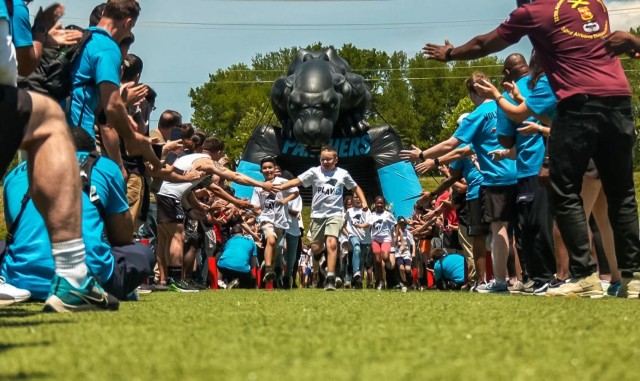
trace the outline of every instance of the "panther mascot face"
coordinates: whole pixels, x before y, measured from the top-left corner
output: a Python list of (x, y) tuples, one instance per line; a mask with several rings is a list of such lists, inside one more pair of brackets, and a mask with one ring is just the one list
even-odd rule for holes
[(356, 135), (365, 133), (368, 126), (364, 121), (364, 113), (371, 99), (370, 91), (364, 84), (364, 77), (350, 72), (350, 67), (332, 48), (322, 52), (299, 51), (296, 57), (289, 67), (286, 75), (276, 80), (272, 89), (271, 102), (275, 113), (282, 125), (282, 133), (285, 138), (292, 138), (302, 143), (310, 149), (316, 149), (327, 143), (332, 136)]

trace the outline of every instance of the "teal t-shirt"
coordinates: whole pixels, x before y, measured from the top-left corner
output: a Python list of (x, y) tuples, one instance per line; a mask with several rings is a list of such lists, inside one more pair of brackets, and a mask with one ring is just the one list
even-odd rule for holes
[(253, 239), (239, 235), (235, 235), (226, 242), (223, 252), (217, 263), (218, 267), (220, 267), (243, 273), (248, 273), (251, 269), (251, 257), (257, 256), (257, 248)]
[[(463, 177), (467, 183), (467, 188), (466, 199), (471, 200), (478, 199), (480, 187), (484, 179), (482, 174), (473, 162), (470, 157), (466, 157), (451, 163), (450, 167), (461, 172)], [(463, 144), (458, 148), (464, 148), (467, 144)]]
[(19, 48), (33, 46), (33, 40), (29, 15), (29, 11), (24, 0), (13, 0), (13, 14), (11, 26), (11, 31), (14, 47)]
[[(120, 71), (122, 60), (120, 49), (117, 44), (106, 30), (96, 27), (87, 28), (93, 32), (82, 53), (72, 70), (73, 89), (71, 95), (71, 106), (67, 120), (70, 126), (82, 127), (95, 139), (94, 125), (95, 119), (94, 112), (99, 102), (99, 85), (104, 82), (110, 82), (120, 87)], [(82, 114), (82, 122), (79, 121)]]
[[(19, 288), (29, 290), (35, 299), (43, 299), (47, 297), (54, 274), (54, 265), (49, 237), (43, 219), (31, 201), (29, 201), (20, 219), (14, 235), (14, 241), (8, 248), (8, 252), (2, 267), (2, 274), (9, 283)], [(89, 271), (104, 283), (110, 279), (114, 266), (114, 262), (110, 247), (103, 233), (104, 224), (96, 206), (92, 204), (86, 193), (82, 192), (82, 231), (86, 252), (86, 261)], [(94, 165), (91, 177), (91, 183), (95, 188), (107, 215), (123, 213), (129, 209), (127, 201), (125, 184), (118, 166), (107, 158), (101, 157)], [(14, 168), (6, 177), (4, 184), (4, 201), (5, 217), (8, 224), (13, 223), (21, 208), (22, 200), (29, 186), (26, 161)], [(88, 153), (78, 153), (78, 162), (82, 164)]]
[(546, 74), (539, 78), (539, 79), (534, 88), (525, 100), (525, 104), (534, 114), (548, 116), (552, 119), (555, 115), (557, 101), (554, 93), (549, 83)]
[(445, 254), (443, 258), (435, 260), (434, 269), (434, 276), (436, 280), (445, 279), (461, 284), (465, 282), (465, 270), (466, 262), (463, 255), (456, 253)]
[[(518, 179), (537, 175), (542, 164), (545, 149), (543, 138), (541, 134), (528, 135), (528, 136), (518, 133), (517, 128), (524, 126), (510, 120), (500, 107), (498, 110), (498, 118), (497, 125), (498, 135), (511, 136), (515, 136), (515, 146), (517, 153), (516, 166)], [(530, 96), (531, 91), (529, 87), (531, 76), (526, 76), (516, 82), (522, 96), (526, 98)], [(517, 103), (505, 92), (503, 96), (513, 104)], [(526, 121), (535, 121), (535, 118), (531, 117)]]
[(515, 161), (506, 159), (497, 162), (493, 161), (488, 152), (504, 149), (499, 143), (496, 128), (497, 106), (495, 101), (482, 103), (462, 121), (460, 125), (452, 136), (464, 143), (472, 145), (476, 153), (478, 161), (483, 177), (483, 181), (482, 185), (489, 186), (503, 186), (516, 184), (516, 168)]

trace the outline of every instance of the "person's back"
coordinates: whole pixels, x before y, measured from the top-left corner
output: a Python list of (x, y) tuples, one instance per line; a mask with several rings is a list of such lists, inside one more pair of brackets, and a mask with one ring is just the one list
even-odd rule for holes
[(464, 284), (465, 280), (465, 271), (466, 261), (463, 255), (456, 253), (450, 253), (448, 254), (444, 254), (442, 257), (435, 259), (434, 268), (434, 277), (437, 283), (438, 282), (448, 283), (448, 289), (455, 288), (450, 286), (454, 285), (460, 286)]
[(235, 235), (228, 240), (225, 245), (221, 256), (218, 261), (218, 267), (224, 268), (243, 273), (248, 273), (251, 269), (251, 257), (257, 255), (257, 248), (255, 242), (251, 238), (240, 235)]
[(510, 43), (516, 43), (523, 35), (528, 35), (536, 51), (545, 53), (539, 55), (540, 63), (549, 77), (549, 81), (559, 101), (577, 94), (589, 94), (595, 96), (630, 96), (631, 91), (619, 59), (605, 50), (605, 38), (610, 32), (610, 24), (606, 6), (600, 2), (580, 2), (559, 2), (555, 0), (537, 0), (513, 11), (510, 16), (497, 30), (500, 37)]
[[(190, 182), (181, 182), (177, 183), (169, 181), (164, 181), (161, 186), (159, 191), (156, 194), (159, 195), (165, 196), (180, 200), (185, 193), (196, 185), (204, 180), (203, 178)], [(179, 158), (173, 163), (174, 168), (184, 172), (191, 170), (195, 161), (202, 159), (210, 159), (210, 156), (206, 154), (191, 154)]]
[[(14, 234), (14, 242), (8, 246), (8, 253), (2, 268), (2, 275), (14, 285), (29, 290), (35, 299), (45, 299), (50, 291), (51, 281), (54, 276), (54, 264), (51, 254), (51, 247), (44, 221), (30, 200), (21, 217)], [(114, 260), (111, 254), (109, 245), (104, 236), (104, 222), (97, 207), (93, 204), (86, 193), (82, 191), (82, 232), (87, 254), (86, 260), (89, 271), (98, 278), (105, 281), (111, 277), (114, 266)], [(91, 176), (91, 183), (108, 215), (122, 213), (128, 210), (128, 206), (121, 173), (117, 165), (109, 159), (101, 158), (95, 162)], [(19, 165), (6, 176), (4, 184), (5, 217), (8, 223), (12, 223), (20, 211), (23, 198), (29, 187), (29, 182), (26, 162)], [(83, 152), (77, 154), (79, 164), (84, 161), (89, 153)]]

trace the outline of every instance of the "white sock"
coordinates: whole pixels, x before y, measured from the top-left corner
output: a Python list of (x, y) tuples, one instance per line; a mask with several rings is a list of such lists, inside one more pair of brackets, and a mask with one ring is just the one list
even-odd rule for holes
[(85, 246), (83, 240), (80, 238), (64, 242), (52, 243), (52, 251), (55, 267), (55, 271), (57, 275), (66, 279), (73, 286), (78, 288), (87, 281), (88, 271), (85, 260)]
[(335, 273), (333, 272), (327, 272), (327, 277), (334, 276), (335, 276)]

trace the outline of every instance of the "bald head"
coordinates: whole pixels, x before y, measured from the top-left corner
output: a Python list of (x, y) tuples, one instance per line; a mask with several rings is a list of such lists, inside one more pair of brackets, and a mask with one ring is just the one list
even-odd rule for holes
[(515, 53), (510, 55), (505, 59), (503, 68), (504, 80), (507, 81), (516, 81), (525, 76), (529, 74), (529, 67), (525, 58), (521, 53)]

